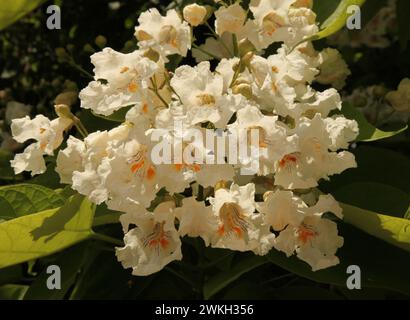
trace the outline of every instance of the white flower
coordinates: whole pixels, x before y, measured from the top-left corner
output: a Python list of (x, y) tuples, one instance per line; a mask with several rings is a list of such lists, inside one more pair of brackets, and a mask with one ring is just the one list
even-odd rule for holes
[(58, 118), (51, 120), (42, 115), (38, 115), (33, 119), (31, 119), (27, 116), (23, 118), (12, 120), (11, 129), (13, 137), (17, 142), (22, 143), (32, 139), (36, 141), (27, 147), (22, 154), (17, 154), (14, 160), (11, 161), (11, 164), (17, 174), (23, 171), (31, 171), (33, 175), (43, 173), (46, 169), (43, 155), (53, 155), (53, 151), (59, 147), (63, 140), (63, 132), (72, 126), (72, 120), (65, 118)]
[(265, 222), (269, 225), (276, 231), (280, 231), (284, 229), (289, 225), (299, 225), (303, 219), (303, 210), (306, 206), (301, 199), (295, 196), (292, 191), (286, 191), (278, 190), (274, 192), (268, 192), (264, 197), (264, 203), (257, 203), (257, 208), (259, 212), (263, 213)]
[(26, 148), (23, 153), (16, 154), (14, 160), (11, 160), (11, 165), (14, 169), (16, 175), (24, 171), (31, 171), (32, 176), (46, 172), (46, 166), (43, 157), (44, 154), (40, 147), (38, 143), (33, 143)]
[(138, 19), (139, 25), (135, 29), (135, 34), (140, 48), (145, 49), (151, 48), (159, 53), (164, 57), (175, 54), (186, 56), (187, 50), (191, 48), (191, 31), (189, 25), (184, 21), (181, 18), (175, 10), (171, 10), (167, 11), (166, 16), (162, 16), (157, 9), (154, 8), (142, 13)]
[(104, 184), (106, 178), (99, 169), (103, 160), (110, 156), (110, 147), (120, 142), (125, 140), (128, 136), (131, 129), (130, 125), (121, 125), (109, 131), (98, 131), (90, 134), (84, 139), (85, 149), (85, 153), (83, 159), (83, 167), (79, 170), (73, 172), (72, 183), (73, 181), (72, 188), (82, 194), (87, 196), (92, 201), (99, 204), (107, 200), (108, 196), (108, 190)]
[(308, 188), (317, 186), (317, 182), (322, 178), (326, 179), (331, 175), (340, 173), (349, 168), (357, 167), (353, 154), (346, 151), (338, 152), (328, 152), (332, 147), (332, 141), (326, 127), (326, 122), (321, 118), (320, 114), (316, 114), (313, 119), (303, 118), (295, 131), (299, 138), (299, 151), (285, 156), (277, 163), (277, 171), (275, 175), (275, 184), (276, 184), (288, 189)]
[(84, 142), (72, 136), (70, 136), (67, 141), (67, 147), (59, 152), (56, 161), (57, 165), (55, 171), (59, 174), (61, 183), (72, 184), (72, 177), (74, 171), (82, 171), (84, 158), (86, 152), (86, 148)]
[(342, 116), (334, 116), (330, 118), (325, 118), (324, 120), (326, 124), (326, 129), (328, 132), (332, 143), (329, 147), (330, 150), (335, 151), (342, 149), (348, 149), (349, 143), (355, 140), (359, 133), (358, 123), (354, 120), (349, 120)]
[(158, 68), (157, 64), (143, 56), (142, 52), (138, 50), (128, 54), (117, 52), (110, 48), (106, 48), (102, 51), (91, 55), (91, 60), (94, 66), (95, 80), (89, 83), (89, 85), (80, 92), (81, 108), (90, 109), (95, 113), (107, 116), (120, 109), (127, 106), (133, 105), (141, 101), (141, 93), (147, 90), (149, 85), (149, 79), (154, 75)]
[(184, 7), (183, 12), (184, 19), (192, 26), (195, 27), (203, 23), (205, 18), (207, 14), (207, 8), (203, 6), (201, 6), (195, 3), (194, 3)]
[(255, 203), (254, 198), (255, 192), (255, 188), (254, 184), (248, 184), (245, 186), (240, 186), (232, 184), (229, 190), (221, 188), (215, 191), (215, 197), (209, 198), (213, 209), (214, 214), (218, 219), (219, 225), (217, 233), (212, 242), (212, 247), (221, 248), (226, 248), (239, 251), (252, 251), (260, 255), (266, 254), (272, 248), (275, 235), (269, 231), (269, 226), (263, 223), (262, 215), (255, 212)]
[(122, 248), (117, 248), (116, 254), (118, 259), (122, 264), (124, 268), (133, 268), (132, 275), (145, 276), (159, 271), (172, 261), (182, 259), (181, 246), (181, 242), (177, 231), (174, 224), (174, 215), (170, 209), (169, 205), (158, 206), (152, 214), (148, 213), (141, 217), (135, 217), (131, 222), (137, 226), (126, 233), (124, 238), (125, 246)]
[(215, 21), (215, 30), (218, 35), (222, 35), (223, 33), (228, 32), (234, 34), (240, 31), (243, 26), (246, 19), (246, 13), (244, 9), (240, 5), (237, 1), (236, 3), (228, 7), (221, 6), (215, 13), (216, 20)]
[(319, 53), (320, 67), (319, 65), (320, 74), (316, 77), (316, 81), (322, 84), (328, 84), (337, 89), (342, 89), (345, 85), (346, 79), (351, 73), (346, 63), (340, 53), (336, 49), (328, 48)]
[(223, 127), (227, 124), (234, 112), (243, 106), (244, 100), (241, 95), (234, 95), (224, 92), (224, 84), (223, 77), (216, 73), (210, 72), (210, 62), (202, 62), (195, 67), (182, 66), (177, 69), (174, 76), (171, 80), (171, 85), (176, 92), (186, 110), (188, 116), (192, 125), (209, 121), (215, 124), (216, 127)]
[[(339, 259), (335, 256), (336, 250), (343, 245), (343, 238), (338, 236), (337, 223), (321, 217), (326, 212), (331, 212), (340, 218), (342, 218), (341, 209), (337, 202), (329, 195), (319, 196), (317, 204), (311, 207), (307, 207), (301, 200), (296, 198), (295, 200), (299, 209), (299, 222), (295, 223), (290, 222), (285, 229), (281, 231), (275, 242), (275, 248), (285, 253), (290, 257), (295, 251), (298, 258), (306, 262), (311, 266), (313, 271), (315, 271), (333, 266), (339, 263)], [(291, 205), (288, 202), (287, 206)]]
[[(258, 174), (263, 175), (267, 175), (275, 171), (274, 164), (287, 154), (288, 154), (298, 151), (297, 135), (288, 135), (287, 127), (279, 122), (277, 116), (264, 116), (256, 106), (247, 106), (237, 112), (237, 121), (227, 127), (231, 130), (244, 130), (247, 134), (241, 134), (239, 142), (241, 145), (251, 144), (252, 130), (258, 131), (259, 139), (258, 146), (260, 155), (257, 160), (259, 163), (259, 170)], [(247, 159), (240, 159), (241, 161), (245, 161)], [(251, 154), (246, 156), (254, 157)]]
[[(176, 105), (171, 105), (170, 109), (165, 109), (159, 112), (156, 119), (156, 127), (160, 129), (151, 129), (147, 134), (152, 137), (155, 137), (154, 141), (160, 140), (153, 149), (152, 157), (158, 158), (160, 164), (157, 165), (158, 176), (162, 177), (159, 182), (161, 187), (165, 187), (170, 193), (183, 192), (185, 188), (188, 188), (191, 182), (196, 181), (204, 187), (213, 186), (220, 180), (231, 180), (234, 175), (234, 170), (232, 165), (225, 163), (216, 162), (216, 150), (207, 146), (208, 140), (213, 139), (212, 145), (216, 146), (215, 136), (207, 137), (204, 129), (190, 124), (186, 117), (183, 113), (180, 106)], [(207, 161), (206, 156), (213, 154), (213, 161)]]
[(175, 214), (179, 221), (179, 227), (178, 231), (181, 237), (187, 235), (191, 237), (201, 237), (204, 241), (206, 246), (208, 246), (212, 237), (214, 236), (217, 230), (218, 226), (217, 219), (213, 213), (211, 206), (205, 206), (205, 203), (202, 201), (198, 201), (193, 197), (188, 198), (184, 198), (182, 202), (183, 202), (182, 207), (175, 209)]

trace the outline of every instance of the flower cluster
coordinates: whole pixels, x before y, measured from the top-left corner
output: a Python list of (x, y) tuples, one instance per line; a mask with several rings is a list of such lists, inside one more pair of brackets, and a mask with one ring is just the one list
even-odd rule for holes
[[(345, 150), (358, 134), (358, 124), (340, 114), (341, 98), (335, 88), (317, 92), (312, 85), (316, 79), (326, 84), (340, 85), (348, 74), (347, 67), (332, 77), (328, 59), (336, 59), (333, 51), (317, 52), (311, 43), (295, 44), (318, 31), (310, 0), (251, 0), (248, 9), (238, 2), (233, 4), (217, 1), (213, 7), (190, 4), (180, 12), (173, 9), (163, 15), (155, 8), (141, 14), (134, 32), (140, 49), (126, 54), (107, 48), (90, 56), (94, 67), (94, 80), (80, 92), (81, 107), (101, 116), (111, 116), (119, 112), (126, 112), (124, 122), (112, 129), (85, 134), (84, 140), (70, 135), (66, 147), (58, 152), (56, 171), (64, 182), (97, 204), (105, 203), (110, 209), (123, 212), (120, 220), (125, 234), (123, 247), (117, 249), (117, 256), (125, 268), (133, 268), (133, 275), (147, 275), (158, 271), (172, 261), (181, 259), (181, 236), (201, 237), (207, 246), (242, 251), (251, 251), (258, 255), (265, 255), (273, 248), (298, 257), (317, 270), (338, 264), (336, 252), (343, 244), (343, 238), (338, 235), (337, 224), (323, 215), (329, 212), (342, 219), (341, 209), (333, 196), (320, 194), (317, 189), (318, 181), (356, 166), (354, 156)], [(239, 169), (250, 165), (249, 159), (241, 158), (238, 164), (189, 162), (172, 153), (168, 162), (159, 164), (150, 157), (160, 144), (167, 144), (188, 154), (199, 151), (206, 155), (223, 151), (225, 146), (216, 143), (217, 152), (196, 141), (193, 149), (184, 133), (193, 128), (198, 130), (211, 129), (223, 134), (239, 129), (258, 132), (259, 168), (254, 176), (242, 176)], [(25, 118), (13, 121), (13, 135), (19, 143), (33, 138), (37, 140), (12, 162), (17, 173), (25, 170), (37, 174), (44, 171), (43, 154), (50, 155), (62, 142), (63, 132), (79, 121), (60, 111), (60, 117), (52, 122), (41, 115), (32, 120)], [(167, 63), (177, 55), (186, 57), (191, 50), (198, 63), (194, 66), (182, 65), (171, 72)], [(213, 35), (202, 44), (196, 44), (193, 28), (209, 28)], [(264, 50), (274, 43), (280, 45), (276, 53), (266, 57)], [(183, 129), (179, 134), (173, 130), (178, 121)], [(207, 60), (219, 60), (215, 65)], [(238, 143), (250, 143), (246, 139)]]

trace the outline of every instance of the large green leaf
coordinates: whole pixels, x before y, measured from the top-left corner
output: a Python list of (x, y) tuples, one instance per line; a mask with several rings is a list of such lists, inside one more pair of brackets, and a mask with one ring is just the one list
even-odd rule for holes
[(268, 259), (282, 268), (306, 278), (317, 282), (346, 287), (346, 282), (349, 275), (346, 271), (349, 265), (358, 265), (361, 269), (362, 288), (382, 288), (410, 294), (410, 274), (407, 269), (410, 264), (410, 254), (403, 250), (371, 236), (352, 226), (346, 223), (339, 223), (339, 232), (344, 238), (344, 246), (338, 250), (337, 255), (340, 259), (340, 263), (336, 266), (315, 272), (311, 271), (309, 265), (293, 256), (289, 258), (281, 252), (273, 250), (267, 255)]
[(29, 214), (59, 207), (63, 205), (65, 201), (63, 197), (52, 190), (42, 186), (33, 184), (19, 184), (17, 185), (0, 187), (0, 218), (6, 220), (11, 219)]
[(410, 162), (409, 158), (397, 152), (387, 149), (374, 147), (369, 145), (359, 145), (356, 149), (352, 150), (356, 159), (358, 167), (353, 169), (348, 170), (339, 175), (332, 176), (330, 181), (321, 181), (320, 188), (323, 192), (332, 193), (337, 192), (338, 189), (355, 182), (373, 182), (391, 186), (402, 190), (410, 195), (410, 167)]
[(0, 6), (0, 30), (2, 30), (22, 17), (37, 7), (46, 0), (7, 0), (5, 1), (1, 1)]
[(367, 210), (401, 218), (405, 217), (410, 205), (410, 198), (409, 194), (395, 187), (380, 183), (372, 182), (354, 182), (345, 185), (331, 193), (338, 201)]
[(343, 210), (344, 218), (346, 222), (351, 224), (369, 234), (407, 251), (410, 251), (410, 220), (376, 213), (371, 211), (362, 209), (348, 204), (340, 203)]
[(93, 234), (91, 227), (95, 210), (95, 206), (88, 200), (80, 195), (76, 195), (69, 199), (63, 207), (49, 210), (17, 218), (0, 224), (0, 268), (2, 268), (45, 256), (52, 254), (75, 244), (92, 236)]
[(398, 130), (388, 132), (380, 130), (375, 127), (369, 123), (363, 114), (357, 109), (348, 102), (343, 103), (342, 112), (348, 119), (353, 119), (357, 121), (359, 126), (359, 131), (360, 129), (359, 135), (356, 140), (359, 141), (367, 141), (367, 142), (379, 140), (391, 137), (400, 133), (407, 129), (407, 126)]
[(268, 262), (263, 257), (252, 255), (245, 257), (234, 263), (231, 269), (224, 272), (220, 272), (213, 277), (207, 280), (204, 285), (203, 290), (204, 298), (208, 299), (214, 295), (234, 281), (244, 274)]

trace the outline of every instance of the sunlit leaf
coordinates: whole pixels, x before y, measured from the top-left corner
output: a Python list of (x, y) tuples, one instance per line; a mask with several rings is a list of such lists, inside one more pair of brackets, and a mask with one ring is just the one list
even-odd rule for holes
[(44, 211), (0, 223), (0, 268), (2, 268), (45, 256), (52, 254), (75, 244), (92, 236), (93, 234), (91, 227), (95, 209), (94, 205), (86, 199), (78, 195), (69, 199), (63, 207)]
[(0, 30), (5, 28), (19, 19), (37, 7), (46, 0), (12, 0), (10, 1), (1, 1), (0, 6)]

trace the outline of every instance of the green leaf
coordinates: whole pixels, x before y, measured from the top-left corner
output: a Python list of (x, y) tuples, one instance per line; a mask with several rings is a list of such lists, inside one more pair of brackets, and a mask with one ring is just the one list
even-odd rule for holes
[(8, 284), (0, 287), (0, 300), (19, 300), (23, 299), (24, 296), (29, 287), (26, 285), (22, 285)]
[(94, 219), (93, 224), (94, 227), (108, 224), (112, 224), (119, 223), (119, 219), (121, 215), (121, 213), (108, 209), (106, 205), (105, 204), (101, 204), (97, 206)]
[(61, 289), (57, 290), (50, 290), (47, 286), (47, 279), (51, 276), (47, 272), (47, 268), (44, 269), (30, 286), (24, 297), (24, 300), (36, 300), (38, 299), (51, 300), (63, 299), (66, 295), (73, 285), (83, 264), (89, 256), (88, 248), (88, 243), (83, 243), (60, 253), (55, 260), (49, 262), (48, 265), (56, 265), (60, 267), (61, 271)]
[(346, 25), (346, 22), (350, 15), (348, 13), (348, 7), (354, 5), (360, 6), (364, 4), (366, 0), (342, 0), (336, 9), (329, 18), (325, 20), (321, 26), (321, 30), (313, 36), (311, 40), (318, 40), (329, 36), (335, 33), (341, 29)]
[(397, 10), (398, 30), (399, 39), (402, 49), (406, 49), (409, 41), (410, 39), (410, 25), (408, 19), (408, 15), (410, 11), (410, 1), (406, 0), (398, 0), (396, 6)]
[(220, 272), (205, 282), (203, 289), (204, 298), (209, 299), (221, 290), (237, 279), (244, 274), (268, 262), (263, 257), (252, 255), (239, 259), (239, 261), (232, 264), (232, 268), (224, 272)]
[(410, 255), (405, 251), (369, 235), (346, 223), (338, 223), (339, 232), (344, 238), (344, 244), (342, 248), (338, 250), (337, 255), (341, 262), (336, 266), (314, 272), (311, 269), (306, 263), (293, 256), (289, 258), (283, 253), (276, 250), (271, 250), (267, 256), (269, 260), (283, 268), (298, 275), (317, 282), (346, 287), (346, 280), (349, 275), (346, 271), (349, 265), (356, 265), (361, 268), (362, 284), (362, 288), (382, 288), (404, 293), (410, 295), (410, 274), (407, 269), (410, 264)]
[(405, 127), (395, 131), (388, 132), (380, 130), (375, 127), (369, 123), (363, 114), (356, 108), (349, 103), (345, 102), (342, 107), (342, 112), (348, 119), (352, 119), (357, 121), (359, 126), (359, 135), (355, 141), (367, 141), (367, 142), (379, 140), (391, 137), (400, 133), (407, 129), (407, 124)]
[(9, 152), (2, 149), (0, 149), (0, 180), (14, 180), (16, 177), (15, 173), (10, 164), (10, 161), (14, 158), (13, 154)]
[(0, 268), (2, 268), (49, 255), (71, 246), (92, 236), (93, 234), (91, 227), (95, 210), (95, 206), (85, 198), (79, 195), (76, 195), (68, 200), (64, 206), (60, 208), (52, 209), (14, 219), (0, 224)]
[(369, 234), (407, 251), (410, 251), (410, 221), (406, 219), (389, 216), (362, 209), (348, 204), (340, 203), (343, 210), (344, 217), (344, 221), (351, 224)]
[(46, 0), (13, 0), (11, 1), (1, 1), (0, 6), (0, 30), (1, 30), (18, 20), (26, 14), (38, 7), (42, 3)]
[(63, 197), (52, 190), (42, 186), (33, 184), (19, 184), (16, 185), (0, 187), (0, 208), (3, 208), (0, 212), (0, 218), (7, 220), (50, 209), (56, 208), (62, 206), (66, 200)]
[(357, 148), (352, 150), (355, 156), (358, 166), (357, 168), (353, 168), (346, 171), (342, 174), (333, 176), (330, 181), (321, 181), (320, 186), (320, 190), (329, 193), (333, 193), (344, 186), (356, 182), (370, 182), (379, 183), (397, 188), (410, 195), (410, 184), (407, 182), (410, 181), (410, 163), (409, 158), (397, 152), (387, 149), (374, 147), (369, 145), (359, 145)]
[(337, 200), (360, 208), (384, 214), (401, 218), (405, 217), (410, 205), (410, 198), (409, 194), (395, 187), (380, 183), (370, 182), (355, 182), (345, 185), (333, 192), (332, 194)]

